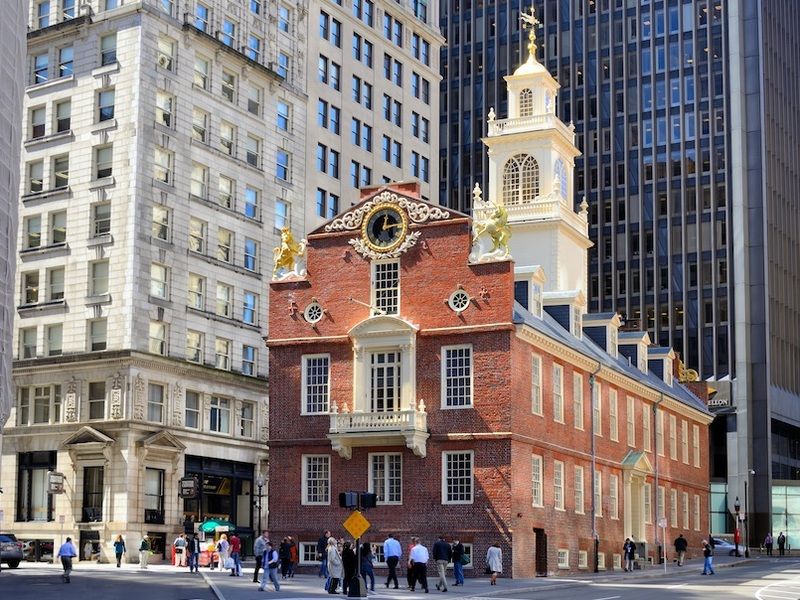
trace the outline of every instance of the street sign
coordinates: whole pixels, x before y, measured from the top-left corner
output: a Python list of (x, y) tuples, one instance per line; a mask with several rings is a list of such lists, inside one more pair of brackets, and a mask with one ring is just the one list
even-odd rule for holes
[(50, 471), (47, 476), (48, 476), (48, 494), (59, 494), (64, 493), (65, 477), (63, 473), (58, 472)]
[(359, 538), (370, 528), (371, 524), (363, 515), (360, 511), (355, 511), (344, 521), (343, 525), (350, 535), (355, 539)]
[(182, 499), (195, 499), (198, 495), (199, 487), (199, 483), (196, 477), (184, 477), (180, 479), (179, 488), (179, 494)]
[(663, 529), (667, 527), (667, 521), (666, 517), (660, 517), (658, 521), (658, 527)]

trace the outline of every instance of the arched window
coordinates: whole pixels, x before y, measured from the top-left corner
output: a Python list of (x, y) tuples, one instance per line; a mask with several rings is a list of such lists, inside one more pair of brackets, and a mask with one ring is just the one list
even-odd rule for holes
[(567, 175), (565, 166), (562, 159), (558, 158), (556, 161), (554, 167), (554, 174), (553, 189), (556, 193), (560, 193), (561, 197), (566, 199), (568, 191), (567, 186)]
[(531, 203), (539, 193), (539, 172), (538, 163), (532, 155), (520, 154), (509, 159), (504, 166), (503, 181), (503, 202), (506, 206), (510, 205)]
[(520, 92), (519, 99), (519, 111), (520, 117), (525, 117), (533, 115), (533, 93), (531, 89), (525, 88)]

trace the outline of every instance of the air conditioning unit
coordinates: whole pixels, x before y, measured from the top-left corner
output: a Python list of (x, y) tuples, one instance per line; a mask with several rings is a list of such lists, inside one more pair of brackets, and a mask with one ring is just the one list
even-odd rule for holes
[(165, 55), (161, 54), (158, 58), (158, 65), (165, 69), (170, 69), (171, 63), (171, 58)]

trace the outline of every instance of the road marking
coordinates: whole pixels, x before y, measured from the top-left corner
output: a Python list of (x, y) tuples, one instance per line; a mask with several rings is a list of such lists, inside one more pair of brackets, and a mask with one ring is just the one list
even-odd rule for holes
[(667, 586), (668, 589), (672, 589), (679, 588), (689, 585), (688, 583), (683, 583), (681, 584)]
[(621, 596), (608, 596), (610, 597), (606, 597), (595, 599), (593, 600), (613, 600), (621, 598)]
[(773, 583), (763, 587), (755, 592), (754, 597), (758, 600), (765, 600), (768, 598), (772, 598), (780, 600), (787, 600), (800, 597), (800, 578), (796, 578), (791, 580), (785, 580)]

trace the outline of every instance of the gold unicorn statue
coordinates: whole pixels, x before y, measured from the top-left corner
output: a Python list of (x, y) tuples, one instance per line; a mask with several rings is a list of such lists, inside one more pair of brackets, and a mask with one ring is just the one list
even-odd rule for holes
[(504, 206), (497, 206), (491, 217), (476, 223), (473, 228), (474, 233), (473, 238), (473, 243), (477, 242), (479, 237), (487, 233), (492, 241), (492, 247), (488, 254), (494, 253), (499, 250), (502, 251), (503, 256), (507, 256), (509, 252), (508, 244), (511, 237), (511, 230), (508, 224), (508, 215)]

